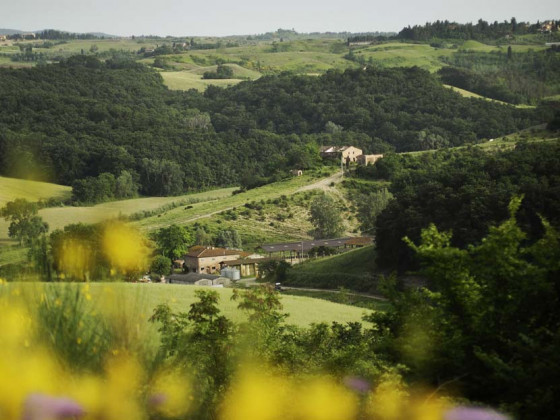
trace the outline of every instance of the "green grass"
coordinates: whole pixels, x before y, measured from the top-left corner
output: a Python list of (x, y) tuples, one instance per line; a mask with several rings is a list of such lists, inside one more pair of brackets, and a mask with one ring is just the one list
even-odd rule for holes
[(417, 66), (428, 70), (432, 72), (436, 71), (445, 65), (441, 62), (440, 57), (445, 56), (451, 56), (457, 49), (441, 48), (434, 48), (427, 44), (413, 44), (394, 42), (389, 43), (356, 49), (354, 53), (358, 56), (362, 55), (367, 61), (371, 58), (376, 65), (380, 65), (384, 67), (392, 67), (399, 66), (408, 67)]
[(287, 272), (286, 285), (308, 288), (336, 289), (342, 287), (355, 291), (372, 293), (376, 291), (376, 286), (374, 278), (375, 264), (375, 255), (373, 246), (369, 246), (349, 251), (345, 253), (325, 258), (321, 258), (305, 262), (301, 264), (295, 265)]
[(162, 72), (160, 73), (163, 78), (165, 84), (172, 90), (186, 90), (195, 89), (203, 92), (209, 85), (224, 87), (232, 86), (242, 81), (241, 79), (202, 79), (201, 75), (185, 71), (180, 71), (176, 72)]
[(302, 264), (293, 267), (292, 271), (301, 273), (322, 274), (361, 275), (365, 273), (370, 273), (375, 270), (374, 257), (374, 249), (372, 245), (367, 247), (357, 248), (344, 253), (324, 258), (308, 261)]
[[(215, 288), (181, 285), (157, 284), (103, 283), (90, 283), (91, 302), (102, 313), (116, 310), (129, 314), (139, 322), (147, 322), (157, 304), (168, 303), (173, 311), (189, 312), (190, 306), (196, 299), (195, 290), (214, 290), (219, 294), (220, 298), (219, 306), (224, 315), (236, 322), (242, 322), (247, 319), (245, 313), (237, 309), (237, 303), (231, 300), (233, 289), (229, 288)], [(281, 300), (284, 312), (290, 314), (286, 322), (300, 326), (308, 326), (313, 323), (326, 322), (360, 322), (363, 314), (370, 312), (366, 309), (300, 296), (283, 296)], [(0, 287), (12, 293), (28, 294), (28, 301), (39, 298), (47, 287), (65, 287), (63, 283), (48, 285), (44, 283), (8, 283)], [(74, 287), (83, 287), (77, 283)]]
[[(69, 224), (76, 223), (98, 223), (103, 221), (121, 216), (127, 216), (143, 210), (156, 210), (161, 207), (168, 204), (185, 200), (209, 201), (222, 199), (231, 195), (235, 188), (225, 188), (204, 192), (172, 197), (155, 197), (141, 198), (109, 202), (87, 207), (57, 207), (41, 209), (38, 214), (49, 224), (50, 231), (61, 228)], [(7, 233), (8, 225), (2, 218), (0, 221), (0, 239), (7, 239)]]
[(388, 310), (391, 306), (390, 302), (373, 298), (366, 295), (355, 294), (344, 289), (337, 291), (300, 290), (294, 289), (286, 289), (281, 293), (285, 296), (300, 296), (309, 297), (317, 299), (323, 299), (329, 301), (373, 310), (382, 311)]
[(483, 99), (492, 102), (498, 103), (504, 105), (508, 105), (513, 106), (520, 109), (533, 109), (536, 107), (534, 106), (522, 104), (516, 105), (486, 97), (454, 86), (444, 84), (444, 86), (464, 96), (462, 97)]
[(26, 248), (22, 248), (18, 246), (10, 244), (9, 245), (5, 244), (8, 246), (0, 246), (0, 267), (9, 264), (16, 264), (24, 262), (27, 260), (27, 254), (28, 250)]
[(0, 177), (0, 207), (3, 207), (8, 201), (12, 201), (18, 198), (23, 198), (33, 202), (48, 199), (52, 199), (64, 201), (70, 198), (71, 194), (71, 187), (49, 183), (25, 180), (12, 178)]
[(146, 218), (133, 224), (146, 231), (150, 231), (174, 224), (179, 224), (183, 225), (197, 221), (204, 222), (207, 217), (231, 209), (243, 206), (246, 202), (274, 199), (284, 195), (289, 195), (293, 194), (301, 187), (314, 182), (321, 178), (316, 174), (311, 174), (308, 172), (300, 177), (295, 177), (276, 183), (270, 184), (212, 202), (205, 202), (193, 204), (193, 208), (189, 209), (182, 208), (176, 208), (158, 216)]

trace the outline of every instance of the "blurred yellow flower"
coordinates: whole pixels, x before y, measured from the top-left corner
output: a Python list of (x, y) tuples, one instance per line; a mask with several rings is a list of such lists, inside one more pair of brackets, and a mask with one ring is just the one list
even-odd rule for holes
[(176, 417), (183, 416), (187, 414), (191, 406), (192, 399), (190, 382), (185, 375), (175, 370), (165, 370), (156, 374), (149, 389), (149, 402), (153, 410), (167, 417)]
[(87, 281), (94, 262), (93, 251), (87, 242), (75, 239), (68, 239), (63, 241), (60, 253), (59, 252), (57, 264), (60, 272), (62, 272), (60, 278), (64, 279), (66, 275)]
[(149, 264), (150, 249), (148, 246), (148, 242), (142, 234), (133, 228), (120, 222), (106, 224), (103, 237), (103, 250), (110, 262), (113, 268), (122, 272), (145, 271)]
[(358, 401), (357, 397), (345, 388), (338, 384), (328, 377), (320, 377), (302, 383), (299, 387), (294, 400), (295, 418), (303, 420), (350, 420), (356, 418), (358, 413)]
[(270, 374), (265, 368), (259, 371), (253, 368), (249, 368), (242, 371), (234, 382), (230, 390), (223, 403), (220, 418), (223, 420), (284, 420), (288, 418), (286, 411), (290, 402), (289, 394), (290, 390), (290, 383), (285, 379), (279, 376)]

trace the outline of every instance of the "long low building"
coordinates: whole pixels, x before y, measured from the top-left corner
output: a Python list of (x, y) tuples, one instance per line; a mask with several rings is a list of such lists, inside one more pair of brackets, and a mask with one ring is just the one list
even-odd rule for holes
[(373, 238), (365, 236), (363, 237), (349, 237), (330, 239), (321, 239), (304, 241), (266, 244), (261, 245), (261, 249), (270, 255), (269, 256), (275, 255), (290, 259), (297, 258), (306, 257), (312, 249), (322, 247), (333, 249), (344, 249), (367, 246), (373, 244)]

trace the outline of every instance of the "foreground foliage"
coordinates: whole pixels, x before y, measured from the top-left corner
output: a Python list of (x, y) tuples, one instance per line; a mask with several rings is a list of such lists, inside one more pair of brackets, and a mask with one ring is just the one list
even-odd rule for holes
[(560, 235), (548, 222), (542, 220), (544, 232), (536, 242), (527, 243), (527, 235), (517, 224), (516, 215), (521, 205), (521, 198), (514, 198), (509, 207), (510, 217), (500, 225), (491, 227), (489, 233), (479, 244), (461, 249), (451, 245), (452, 232), (441, 232), (433, 225), (422, 231), (421, 243), (417, 245), (407, 239), (408, 244), (422, 260), (424, 274), (430, 282), (430, 289), (412, 289), (403, 293), (390, 286), (388, 292), (392, 298), (393, 308), (386, 313), (373, 314), (372, 320), (385, 327), (388, 335), (389, 352), (411, 368), (412, 377), (422, 381), (430, 381), (441, 389), (447, 388), (462, 393), (468, 398), (506, 407), (522, 418), (554, 418), (560, 407), (554, 396), (560, 392), (557, 381), (560, 349), (558, 339), (560, 328), (560, 312), (558, 304), (560, 299)]

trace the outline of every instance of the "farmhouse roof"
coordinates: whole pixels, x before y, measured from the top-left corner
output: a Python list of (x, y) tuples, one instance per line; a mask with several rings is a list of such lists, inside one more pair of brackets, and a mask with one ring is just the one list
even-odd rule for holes
[(235, 255), (240, 256), (244, 254), (243, 251), (235, 250), (231, 250), (223, 248), (207, 247), (200, 246), (196, 246), (190, 248), (186, 256), (191, 257), (200, 258)]
[(224, 266), (233, 266), (247, 264), (257, 264), (272, 260), (274, 259), (272, 258), (245, 258), (243, 259), (239, 259), (221, 262), (220, 264)]

